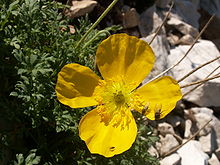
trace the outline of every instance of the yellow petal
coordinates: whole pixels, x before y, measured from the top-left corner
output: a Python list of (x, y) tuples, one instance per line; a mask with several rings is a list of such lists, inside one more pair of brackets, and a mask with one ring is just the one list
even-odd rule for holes
[(97, 50), (96, 55), (96, 59), (98, 67), (104, 79), (115, 79), (122, 78), (126, 82), (131, 83), (135, 83), (134, 86), (137, 87), (149, 73), (153, 66), (155, 59), (154, 53), (149, 45), (144, 41), (137, 38), (133, 36), (129, 36), (125, 34), (116, 34), (109, 37), (100, 44)]
[(97, 103), (94, 98), (93, 94), (95, 89), (98, 84), (100, 79), (92, 70), (87, 67), (79, 65), (79, 64), (74, 63), (72, 64), (68, 64), (64, 66), (58, 74), (58, 77), (56, 87), (56, 92), (58, 100), (63, 104), (67, 105), (73, 108), (77, 108), (90, 106), (97, 105)]
[(144, 100), (146, 106), (144, 110), (138, 110), (139, 112), (144, 113), (148, 119), (152, 120), (159, 119), (163, 118), (164, 117), (174, 109), (176, 105), (176, 102), (180, 100), (182, 97), (180, 87), (177, 82), (177, 81), (172, 78), (168, 76), (164, 76), (164, 77), (159, 78), (141, 87), (136, 90), (137, 94), (139, 94)]
[(111, 157), (117, 154), (119, 154), (129, 149), (132, 145), (135, 140), (137, 133), (137, 129), (135, 121), (130, 111), (129, 110), (130, 116), (128, 116), (129, 120), (129, 124), (123, 129), (121, 125), (115, 126), (114, 128), (111, 124), (107, 125), (103, 122), (102, 123), (101, 119), (96, 107), (96, 109), (93, 110), (87, 113), (81, 120), (79, 126), (79, 134), (82, 140), (84, 140), (87, 146), (91, 153), (99, 154), (104, 156), (107, 157)]

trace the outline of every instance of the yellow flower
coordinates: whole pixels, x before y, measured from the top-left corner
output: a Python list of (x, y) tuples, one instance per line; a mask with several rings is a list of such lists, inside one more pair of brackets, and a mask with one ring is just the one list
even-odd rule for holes
[(78, 108), (90, 106), (97, 106), (96, 108), (86, 114), (81, 120), (79, 124), (79, 134), (82, 140), (84, 140), (90, 152), (100, 154), (106, 157), (111, 157), (117, 154), (119, 154), (129, 149), (135, 140), (137, 133), (137, 129), (135, 121), (130, 110), (135, 110), (141, 113), (151, 120), (159, 119), (165, 117), (168, 113), (174, 109), (177, 101), (181, 99), (182, 95), (178, 84), (175, 80), (168, 76), (161, 77), (141, 87), (137, 88), (152, 69), (155, 59), (154, 53), (147, 43), (135, 37), (124, 34), (116, 34), (109, 37), (100, 44), (97, 50), (96, 57), (97, 64), (104, 81), (100, 78), (91, 70), (87, 67), (75, 63), (65, 65), (59, 73), (56, 88), (57, 97), (60, 102), (73, 108)]

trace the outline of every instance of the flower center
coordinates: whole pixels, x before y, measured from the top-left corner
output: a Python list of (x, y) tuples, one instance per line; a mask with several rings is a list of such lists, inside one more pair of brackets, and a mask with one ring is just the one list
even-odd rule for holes
[(119, 93), (114, 93), (114, 96), (115, 104), (119, 106), (123, 105), (125, 102), (125, 98), (122, 92), (122, 91), (117, 92)]
[(96, 99), (99, 103), (98, 110), (103, 122), (105, 122), (106, 125), (111, 124), (115, 126), (121, 125), (123, 127), (129, 123), (130, 121), (131, 114), (130, 110), (132, 106), (133, 98), (133, 94), (131, 93), (132, 89), (131, 86), (130, 86), (122, 81), (115, 81), (110, 80), (106, 81), (102, 81), (99, 85), (99, 86), (96, 90)]

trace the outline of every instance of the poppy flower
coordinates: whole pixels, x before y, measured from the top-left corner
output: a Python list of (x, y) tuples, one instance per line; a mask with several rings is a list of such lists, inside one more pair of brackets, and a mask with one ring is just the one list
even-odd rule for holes
[(131, 147), (137, 136), (137, 127), (131, 111), (135, 110), (141, 113), (151, 120), (160, 119), (164, 117), (174, 109), (177, 101), (181, 99), (182, 96), (180, 88), (176, 80), (168, 76), (161, 77), (139, 87), (140, 84), (150, 72), (155, 62), (155, 57), (151, 48), (148, 43), (133, 36), (129, 36), (126, 34), (115, 34), (102, 41), (98, 47), (96, 54), (96, 59), (97, 65), (102, 76), (102, 78), (98, 77), (90, 68), (74, 63), (65, 65), (58, 74), (56, 89), (57, 98), (61, 103), (73, 108), (79, 108), (91, 106), (97, 106), (85, 115), (81, 120), (79, 124), (79, 135), (85, 142), (90, 152), (102, 155), (106, 157), (111, 157), (127, 150)]

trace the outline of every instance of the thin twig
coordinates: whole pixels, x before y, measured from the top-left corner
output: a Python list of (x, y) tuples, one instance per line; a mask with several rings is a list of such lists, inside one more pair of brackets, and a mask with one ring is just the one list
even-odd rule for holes
[(191, 140), (197, 136), (201, 130), (203, 130), (212, 120), (211, 118), (207, 123), (202, 126), (195, 134), (186, 141), (175, 148), (173, 149), (169, 152), (162, 156), (165, 157), (176, 151)]
[(113, 0), (113, 1), (106, 9), (96, 21), (89, 29), (83, 36), (77, 44), (75, 48), (76, 50), (79, 46), (84, 40), (87, 36), (99, 23), (107, 14), (118, 1), (119, 0)]
[(208, 78), (198, 81), (194, 82), (181, 86), (180, 87), (180, 88), (184, 88), (194, 85), (206, 82), (210, 80), (212, 80), (220, 77), (220, 74), (216, 74), (215, 76)]
[(162, 24), (160, 26), (156, 31), (153, 37), (149, 43), (150, 46), (151, 44), (158, 34), (164, 25), (171, 12), (171, 8), (172, 9), (174, 5), (174, 1), (170, 0), (172, 1), (172, 3), (170, 7), (168, 12), (163, 20)]
[(164, 71), (153, 78), (146, 83), (148, 83), (160, 77), (168, 72), (175, 67), (180, 63), (181, 63), (191, 50), (197, 41), (203, 33), (214, 17), (214, 15), (212, 15), (209, 20), (198, 35), (191, 46), (185, 54), (177, 63), (173, 65), (169, 68)]
[(177, 81), (180, 82), (182, 81), (193, 73), (203, 67), (219, 59), (220, 57), (219, 55), (217, 58), (216, 56), (216, 58), (205, 63), (194, 69), (180, 79)]
[[(182, 97), (184, 97), (190, 93), (192, 92), (199, 87), (205, 83), (200, 83), (202, 84), (199, 84), (187, 92), (182, 95)], [(214, 72), (220, 68), (220, 66), (219, 66), (215, 68), (212, 72), (207, 75), (206, 79), (210, 77)]]

